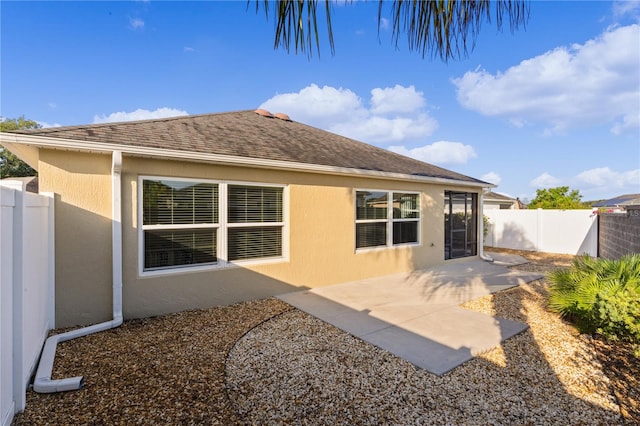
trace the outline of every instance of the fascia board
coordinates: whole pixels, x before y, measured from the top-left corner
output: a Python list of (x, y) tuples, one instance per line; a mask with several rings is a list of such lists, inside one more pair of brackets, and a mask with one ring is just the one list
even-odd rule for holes
[(304, 163), (216, 154), (148, 147), (76, 140), (33, 135), (9, 133), (0, 133), (0, 143), (9, 143), (33, 145), (47, 148), (102, 153), (106, 154), (115, 151), (121, 151), (123, 155), (167, 159), (176, 159), (217, 164), (222, 164), (280, 170), (309, 172), (313, 173), (354, 176), (394, 180), (420, 182), (447, 185), (454, 185), (479, 188), (493, 188), (497, 185), (485, 183), (478, 183), (452, 179), (359, 169)]

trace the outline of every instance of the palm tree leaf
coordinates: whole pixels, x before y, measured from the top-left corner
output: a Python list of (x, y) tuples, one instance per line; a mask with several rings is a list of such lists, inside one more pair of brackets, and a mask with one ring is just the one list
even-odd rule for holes
[[(281, 47), (290, 52), (293, 44), (293, 51), (306, 53), (310, 58), (313, 54), (313, 49), (315, 45), (320, 56), (320, 41), (318, 23), (318, 6), (319, 0), (280, 0), (276, 1), (264, 0), (262, 8), (264, 9), (267, 19), (269, 19), (269, 9), (273, 6), (276, 23), (274, 49)], [(333, 36), (331, 16), (331, 1), (324, 1), (324, 12), (327, 25), (327, 35), (332, 55), (335, 54), (335, 45)], [(256, 0), (256, 11), (260, 10), (260, 2)]]
[[(483, 22), (491, 22), (493, 12), (497, 28), (501, 30), (505, 17), (509, 22), (511, 31), (526, 25), (529, 15), (528, 0), (471, 1), (467, 0), (395, 0), (391, 6), (392, 38), (397, 46), (401, 36), (406, 35), (410, 50), (420, 51), (424, 59), (428, 54), (439, 57), (445, 61), (467, 55), (473, 48)], [(280, 0), (274, 1), (264, 0), (261, 7), (259, 0), (256, 0), (256, 11), (263, 7), (269, 20), (269, 9), (273, 7), (276, 23), (274, 48), (284, 47), (288, 52), (293, 48), (295, 52), (305, 52), (311, 58), (314, 45), (320, 55), (320, 32), (318, 26), (318, 0)], [(331, 1), (324, 2), (324, 13), (327, 25), (327, 34), (332, 55), (336, 53), (331, 20)], [(378, 10), (378, 30), (380, 33), (383, 17), (383, 8), (387, 3), (380, 0)]]

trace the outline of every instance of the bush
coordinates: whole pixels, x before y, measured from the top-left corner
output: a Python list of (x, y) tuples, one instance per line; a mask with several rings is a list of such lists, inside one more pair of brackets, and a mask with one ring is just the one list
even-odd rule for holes
[(625, 256), (618, 260), (595, 259), (585, 255), (575, 259), (571, 268), (552, 272), (548, 278), (551, 283), (549, 304), (550, 308), (576, 324), (582, 333), (598, 333), (611, 340), (626, 340), (640, 344), (640, 253)]

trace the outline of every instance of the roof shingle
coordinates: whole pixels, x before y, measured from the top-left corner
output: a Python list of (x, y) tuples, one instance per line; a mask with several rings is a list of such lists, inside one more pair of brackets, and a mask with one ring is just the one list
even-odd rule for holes
[(186, 116), (139, 121), (34, 129), (11, 132), (56, 138), (133, 146), (175, 150), (300, 163), (447, 179), (478, 184), (486, 184), (486, 182), (426, 163), (422, 162), (361, 142), (296, 122), (262, 116), (252, 111), (232, 112)]

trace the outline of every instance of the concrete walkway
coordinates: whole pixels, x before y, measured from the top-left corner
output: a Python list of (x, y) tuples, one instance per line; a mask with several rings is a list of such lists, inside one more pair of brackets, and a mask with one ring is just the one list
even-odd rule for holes
[(280, 295), (280, 299), (347, 332), (399, 356), (432, 373), (442, 375), (478, 354), (498, 346), (504, 340), (525, 330), (528, 326), (523, 323), (494, 317), (460, 308), (460, 304), (489, 294), (541, 278), (540, 274), (509, 270), (506, 265), (527, 263), (520, 255), (490, 254), (497, 262), (490, 263), (477, 259), (449, 263), (431, 269), (369, 279)]

